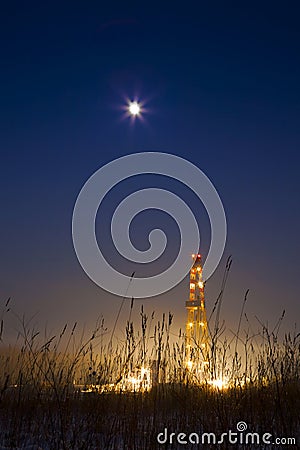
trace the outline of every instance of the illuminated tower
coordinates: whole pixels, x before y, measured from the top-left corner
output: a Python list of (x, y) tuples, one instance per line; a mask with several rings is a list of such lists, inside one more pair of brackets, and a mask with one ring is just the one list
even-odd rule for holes
[(208, 366), (209, 338), (208, 327), (207, 323), (205, 305), (204, 288), (204, 284), (202, 280), (202, 275), (201, 254), (193, 255), (194, 263), (190, 271), (190, 283), (189, 298), (186, 302), (187, 315), (186, 330), (186, 361), (189, 369), (197, 367), (198, 370), (202, 371), (205, 365)]

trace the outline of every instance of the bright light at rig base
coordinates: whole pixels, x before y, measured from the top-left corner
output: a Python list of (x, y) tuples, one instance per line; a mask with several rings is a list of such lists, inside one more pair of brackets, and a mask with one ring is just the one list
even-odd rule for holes
[(229, 385), (228, 384), (228, 380), (220, 378), (212, 380), (209, 383), (211, 386), (217, 389), (222, 390), (228, 389)]
[(128, 110), (129, 114), (134, 117), (139, 116), (141, 113), (141, 105), (136, 101), (131, 101), (130, 103), (129, 101)]

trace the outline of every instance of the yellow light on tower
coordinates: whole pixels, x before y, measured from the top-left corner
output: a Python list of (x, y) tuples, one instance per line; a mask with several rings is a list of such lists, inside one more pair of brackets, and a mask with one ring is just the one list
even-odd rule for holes
[(189, 360), (188, 362), (187, 360), (187, 366), (189, 370), (191, 370), (193, 366), (193, 362)]

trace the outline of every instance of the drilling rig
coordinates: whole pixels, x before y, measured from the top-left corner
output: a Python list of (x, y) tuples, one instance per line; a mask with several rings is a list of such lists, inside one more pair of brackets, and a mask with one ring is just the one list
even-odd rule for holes
[(210, 343), (206, 313), (205, 305), (204, 284), (202, 277), (202, 271), (201, 254), (192, 254), (194, 262), (190, 272), (189, 298), (186, 302), (187, 317), (186, 324), (186, 363), (188, 370), (202, 373), (207, 370), (209, 363), (209, 343)]

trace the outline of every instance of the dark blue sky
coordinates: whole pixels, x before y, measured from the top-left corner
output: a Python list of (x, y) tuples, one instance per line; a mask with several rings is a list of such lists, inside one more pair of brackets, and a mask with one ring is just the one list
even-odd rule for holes
[[(239, 2), (216, 2), (210, 6), (201, 1), (193, 5), (164, 2), (160, 5), (138, 3), (130, 4), (114, 2), (110, 7), (96, 2), (50, 2), (47, 6), (41, 2), (14, 2), (1, 6), (0, 18), (1, 54), (0, 88), (1, 199), (1, 261), (0, 282), (2, 299), (12, 295), (16, 311), (30, 315), (38, 311), (40, 323), (47, 321), (53, 328), (67, 321), (80, 320), (88, 325), (102, 312), (110, 324), (121, 301), (102, 291), (88, 279), (78, 264), (72, 245), (71, 234), (72, 211), (77, 195), (86, 179), (97, 169), (114, 158), (140, 151), (165, 151), (184, 157), (199, 166), (213, 181), (223, 201), (228, 221), (228, 240), (222, 265), (207, 285), (207, 306), (209, 310), (218, 291), (226, 258), (231, 253), (234, 261), (222, 314), (232, 328), (238, 316), (244, 291), (250, 287), (248, 314), (274, 324), (283, 309), (287, 310), (287, 325), (291, 326), (299, 316), (299, 177), (300, 55), (299, 6), (296, 2), (271, 2), (243, 5)], [(184, 283), (167, 294), (147, 302), (147, 309), (161, 311), (172, 310), (176, 315), (176, 325), (183, 325), (185, 318), (184, 304), (189, 286)], [(136, 96), (148, 103), (144, 123), (137, 120), (133, 127), (128, 120), (122, 120), (123, 99)]]

